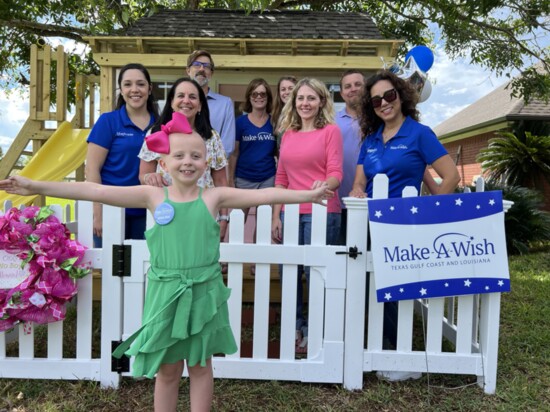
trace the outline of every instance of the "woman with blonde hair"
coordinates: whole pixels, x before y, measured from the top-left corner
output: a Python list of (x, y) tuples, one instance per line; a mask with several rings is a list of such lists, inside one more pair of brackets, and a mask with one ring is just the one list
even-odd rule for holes
[[(276, 187), (291, 189), (305, 188), (310, 189), (327, 184), (330, 190), (336, 191), (342, 179), (343, 144), (340, 130), (334, 121), (334, 109), (330, 94), (325, 85), (321, 81), (311, 78), (304, 78), (297, 83), (291, 95), (291, 100), (284, 106), (279, 125), (285, 132), (282, 138), (275, 182)], [(299, 268), (298, 285), (296, 335), (296, 353), (307, 353), (307, 321), (303, 314), (301, 270)], [(340, 223), (341, 206), (338, 195), (328, 200), (327, 233), (327, 244), (336, 244)], [(312, 203), (300, 204), (299, 235), (299, 244), (311, 244)], [(282, 242), (282, 224), (284, 212), (281, 205), (274, 205), (272, 220), (272, 236), (275, 241)], [(306, 279), (309, 285), (309, 268), (305, 268)]]
[(271, 118), (274, 131), (277, 137), (278, 143), (278, 148), (280, 145), (280, 141), (282, 134), (282, 130), (277, 127), (284, 106), (290, 98), (293, 90), (298, 80), (293, 76), (282, 76), (279, 80), (277, 86), (277, 91), (273, 106), (272, 116)]

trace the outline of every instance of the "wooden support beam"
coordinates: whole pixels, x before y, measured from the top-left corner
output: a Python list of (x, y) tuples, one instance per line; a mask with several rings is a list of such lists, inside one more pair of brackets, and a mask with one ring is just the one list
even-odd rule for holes
[(24, 124), (0, 163), (0, 179), (4, 179), (9, 176), (11, 171), (31, 140), (35, 139), (35, 138), (40, 131), (41, 122), (29, 118)]
[(188, 42), (188, 53), (191, 54), (195, 49), (196, 51), (196, 44), (194, 39), (189, 39)]
[(292, 56), (296, 56), (298, 53), (298, 45), (297, 41), (293, 40), (291, 44), (291, 54)]
[(41, 75), (42, 79), (42, 93), (41, 97), (42, 103), (41, 102), (40, 112), (42, 112), (42, 116), (39, 116), (44, 120), (49, 120), (49, 116), (46, 115), (49, 114), (51, 101), (50, 87), (51, 73), (51, 46), (47, 45), (44, 47), (43, 60), (43, 66)]
[(115, 101), (115, 69), (109, 66), (101, 67), (100, 82), (101, 93), (100, 100), (100, 112), (103, 113), (108, 112), (113, 110)]
[[(295, 69), (338, 70), (355, 68), (361, 70), (378, 70), (381, 66), (381, 58), (377, 56), (329, 56), (321, 55), (317, 56), (257, 55), (242, 56), (238, 55), (215, 55), (216, 69), (286, 69), (291, 68)], [(187, 55), (161, 54), (142, 55), (138, 54), (95, 53), (94, 60), (103, 68), (121, 67), (132, 61), (139, 61), (148, 68), (178, 68), (186, 66)], [(386, 59), (392, 60), (395, 58), (388, 56), (382, 56)]]
[(37, 91), (38, 83), (38, 49), (37, 45), (33, 44), (31, 46), (30, 71), (30, 84), (29, 88), (30, 94), (30, 100), (29, 104), (30, 112), (30, 119), (36, 119), (37, 115), (37, 101), (38, 89)]
[(58, 45), (56, 52), (56, 58), (57, 62), (56, 73), (56, 121), (61, 122), (66, 120), (67, 106), (68, 102), (67, 97), (69, 76), (68, 69), (67, 55), (65, 54), (63, 45)]
[(342, 45), (340, 53), (341, 56), (347, 56), (348, 53), (349, 43), (348, 41), (344, 41), (343, 43), (342, 41)]

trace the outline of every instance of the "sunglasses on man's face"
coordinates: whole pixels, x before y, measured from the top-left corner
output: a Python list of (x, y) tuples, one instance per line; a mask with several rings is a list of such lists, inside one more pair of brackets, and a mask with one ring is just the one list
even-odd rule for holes
[(382, 99), (389, 103), (390, 103), (396, 100), (398, 96), (397, 92), (395, 89), (391, 89), (387, 91), (381, 96), (372, 96), (370, 99), (371, 105), (372, 103), (373, 108), (377, 108), (381, 106), (382, 102)]
[(265, 98), (267, 95), (267, 93), (265, 92), (254, 92), (250, 94), (253, 99), (261, 98)]
[(195, 61), (189, 66), (193, 67), (206, 69), (211, 70), (212, 70), (213, 67), (211, 63), (196, 61)]

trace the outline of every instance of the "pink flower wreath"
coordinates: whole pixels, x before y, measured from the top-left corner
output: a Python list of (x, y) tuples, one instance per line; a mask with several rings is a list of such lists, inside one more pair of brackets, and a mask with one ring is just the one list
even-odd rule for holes
[(86, 248), (77, 241), (70, 239), (71, 234), (66, 227), (53, 215), (53, 211), (48, 207), (29, 207), (23, 210), (12, 208), (0, 217), (0, 249), (15, 255), (22, 260), (22, 268), (28, 265), (29, 275), (23, 282), (11, 289), (0, 289), (0, 331), (8, 330), (20, 322), (34, 322), (40, 324), (64, 320), (66, 311), (65, 305), (77, 292), (76, 280), (90, 274), (90, 266), (82, 263)]

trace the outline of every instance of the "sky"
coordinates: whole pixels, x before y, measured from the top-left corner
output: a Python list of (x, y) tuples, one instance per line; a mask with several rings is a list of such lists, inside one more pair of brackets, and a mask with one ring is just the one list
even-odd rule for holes
[[(507, 81), (506, 77), (497, 77), (486, 70), (477, 66), (469, 64), (467, 60), (463, 59), (452, 61), (445, 55), (441, 49), (437, 48), (434, 51), (434, 64), (427, 74), (432, 86), (432, 92), (428, 99), (418, 106), (421, 113), (421, 122), (433, 128), (450, 117), (487, 94)], [(12, 93), (9, 97), (0, 89), (0, 145), (5, 153), (27, 118), (29, 114), (29, 105), (28, 94)]]

